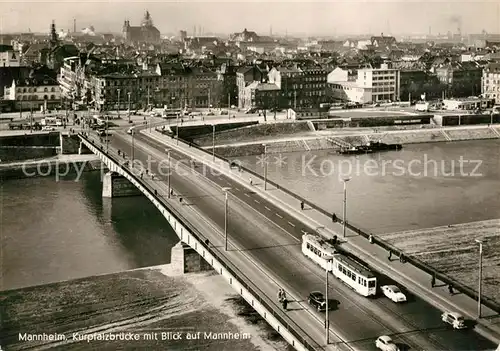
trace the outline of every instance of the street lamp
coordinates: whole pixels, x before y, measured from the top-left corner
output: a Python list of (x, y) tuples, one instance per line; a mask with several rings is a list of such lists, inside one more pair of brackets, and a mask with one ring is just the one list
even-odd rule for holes
[(130, 124), (131, 118), (131, 112), (130, 108), (131, 100), (131, 92), (129, 92), (127, 93), (128, 97), (128, 120)]
[(326, 343), (328, 346), (329, 342), (329, 316), (328, 312), (329, 310), (328, 293), (328, 289), (329, 283), (328, 285), (329, 273), (329, 265), (332, 261), (331, 257), (326, 260), (325, 271), (326, 276), (325, 287), (325, 299), (326, 303), (325, 318), (325, 335)]
[(131, 160), (133, 163), (134, 159), (134, 139), (135, 131), (133, 128), (131, 131), (132, 140), (131, 147)]
[(168, 197), (170, 200), (171, 194), (171, 180), (170, 182), (171, 176), (171, 162), (170, 151), (169, 149), (165, 149), (166, 152), (167, 150), (168, 164), (168, 172), (167, 176), (168, 182)]
[(177, 113), (176, 124), (176, 143), (178, 146), (179, 138), (179, 113)]
[(225, 207), (224, 226), (225, 248), (225, 251), (227, 251), (228, 243), (228, 197), (228, 191), (232, 189), (229, 187), (223, 187), (222, 189), (224, 192), (225, 196), (224, 209)]
[(118, 118), (120, 118), (120, 95), (121, 89), (117, 89), (118, 99), (117, 108)]
[(343, 186), (344, 184), (343, 191), (343, 236), (345, 239), (346, 235), (346, 192), (347, 188), (346, 186), (347, 182), (352, 178), (344, 178), (343, 181)]
[(263, 156), (264, 164), (264, 190), (267, 190), (267, 173), (268, 169), (267, 158), (267, 144), (263, 144), (264, 148), (264, 158)]
[(212, 135), (212, 150), (213, 158), (213, 162), (215, 162), (215, 124), (213, 124), (212, 127), (213, 132)]
[(478, 300), (478, 319), (481, 318), (481, 305), (482, 275), (482, 263), (483, 245), (483, 241), (479, 240), (480, 239), (475, 239), (475, 242), (479, 244), (479, 275)]

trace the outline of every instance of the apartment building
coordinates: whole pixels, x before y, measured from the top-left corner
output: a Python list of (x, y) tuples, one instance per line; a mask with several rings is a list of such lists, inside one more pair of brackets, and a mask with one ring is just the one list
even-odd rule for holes
[(338, 67), (328, 74), (329, 94), (334, 100), (349, 101), (361, 103), (377, 102), (387, 100), (394, 101), (398, 101), (400, 96), (400, 71), (396, 69), (390, 69), (385, 63), (379, 69), (369, 68), (362, 68), (357, 70), (357, 76), (355, 76), (347, 70)]
[(327, 101), (326, 92), (327, 74), (324, 69), (317, 67), (300, 67), (297, 65), (285, 66), (273, 67), (268, 74), (269, 79), (269, 83), (275, 84), (281, 91), (278, 101), (278, 108), (317, 107), (321, 103)]
[(482, 75), (481, 86), (481, 93), (484, 98), (491, 98), (495, 99), (495, 104), (500, 104), (500, 63), (490, 63), (484, 67)]
[(21, 66), (21, 63), (20, 54), (17, 50), (16, 52), (11, 45), (6, 45), (0, 44), (0, 67), (17, 67)]

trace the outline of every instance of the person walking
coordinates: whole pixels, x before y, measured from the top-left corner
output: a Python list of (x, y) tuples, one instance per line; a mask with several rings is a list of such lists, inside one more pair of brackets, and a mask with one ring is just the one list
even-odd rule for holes
[(303, 200), (300, 205), (301, 206), (301, 210), (304, 210), (304, 205), (305, 207)]
[(453, 295), (454, 294), (453, 285), (451, 284), (449, 284), (448, 289), (450, 295)]
[(389, 251), (389, 253), (388, 260), (391, 261), (392, 259), (392, 251)]
[(252, 178), (249, 178), (249, 181), (250, 185), (254, 185), (253, 184)]
[(278, 293), (277, 297), (279, 302), (281, 303), (283, 299), (283, 291), (284, 293), (283, 289), (280, 288), (278, 291)]
[(436, 283), (435, 275), (433, 275), (431, 281), (431, 287), (434, 288)]
[(287, 310), (287, 306), (288, 302), (286, 298), (284, 298), (282, 302), (283, 309), (286, 311)]

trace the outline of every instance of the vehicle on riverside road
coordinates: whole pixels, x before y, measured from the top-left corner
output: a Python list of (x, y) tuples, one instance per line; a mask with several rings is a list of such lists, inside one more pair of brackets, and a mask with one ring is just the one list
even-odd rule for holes
[(464, 329), (466, 328), (465, 321), (464, 317), (460, 314), (455, 312), (447, 312), (449, 311), (445, 312), (441, 315), (442, 321), (449, 324), (455, 329)]
[(306, 234), (302, 236), (302, 251), (305, 256), (309, 258), (324, 269), (330, 272), (336, 277), (362, 296), (366, 296), (376, 295), (377, 289), (377, 279), (369, 269), (353, 259), (337, 252), (335, 246), (318, 235), (314, 234)]
[(382, 293), (388, 298), (394, 302), (398, 303), (399, 302), (406, 302), (407, 300), (406, 296), (402, 292), (397, 286), (393, 285), (385, 285), (381, 287)]
[(381, 336), (376, 340), (375, 345), (377, 348), (383, 351), (399, 351), (398, 347), (389, 336), (383, 335), (385, 336)]
[(326, 300), (322, 292), (316, 291), (314, 291), (309, 294), (308, 299), (308, 304), (316, 308), (318, 312), (321, 311), (325, 311), (326, 309)]

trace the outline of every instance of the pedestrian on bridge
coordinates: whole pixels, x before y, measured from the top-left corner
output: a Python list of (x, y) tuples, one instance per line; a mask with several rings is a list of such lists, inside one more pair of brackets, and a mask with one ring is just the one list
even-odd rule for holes
[(432, 276), (431, 283), (431, 287), (434, 288), (436, 283), (436, 279), (434, 273)]
[(302, 200), (300, 205), (301, 207), (301, 211), (302, 209), (303, 211), (305, 206), (303, 201)]
[(250, 176), (249, 181), (250, 185), (253, 185), (253, 182), (251, 177)]
[(392, 252), (390, 249), (388, 259), (390, 262), (392, 259)]
[(282, 302), (283, 309), (286, 311), (287, 310), (287, 306), (288, 302), (286, 298), (284, 298)]
[(453, 286), (452, 284), (449, 284), (448, 288), (450, 296), (451, 295), (455, 294), (454, 293)]

